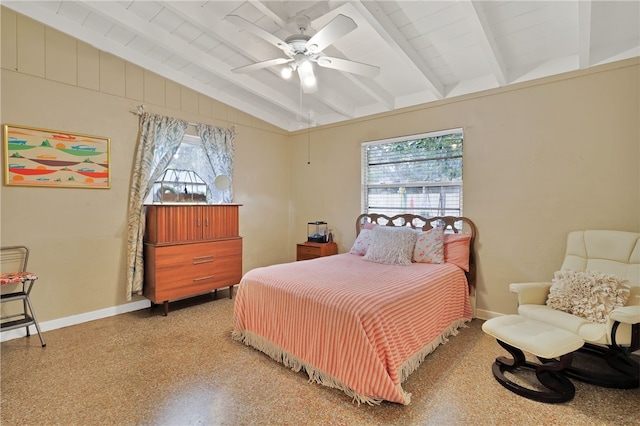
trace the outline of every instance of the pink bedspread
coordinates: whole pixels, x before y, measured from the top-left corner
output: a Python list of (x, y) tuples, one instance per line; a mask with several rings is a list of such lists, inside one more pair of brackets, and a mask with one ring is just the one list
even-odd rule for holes
[(410, 396), (400, 385), (420, 364), (427, 355), (472, 317), (466, 278), (462, 270), (453, 264), (415, 264), (408, 266), (388, 265), (369, 262), (357, 255), (341, 254), (322, 258), (254, 269), (245, 274), (239, 286), (235, 302), (233, 338), (252, 346), (297, 371), (303, 368), (309, 375), (311, 381), (341, 389), (359, 402), (378, 403), (383, 400), (406, 404), (410, 403)]

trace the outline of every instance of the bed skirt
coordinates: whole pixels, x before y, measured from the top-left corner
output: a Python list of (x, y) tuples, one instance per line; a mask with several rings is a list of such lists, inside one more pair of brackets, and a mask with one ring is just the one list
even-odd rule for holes
[[(233, 339), (262, 352), (274, 360), (296, 372), (305, 371), (309, 377), (309, 383), (317, 383), (329, 387), (338, 389), (344, 392), (360, 405), (361, 402), (371, 405), (379, 405), (383, 399), (363, 395), (345, 385), (339, 380), (289, 353), (267, 339), (250, 331), (237, 332), (233, 331), (231, 335)], [(447, 342), (449, 336), (456, 336), (460, 329), (465, 327), (470, 320), (463, 318), (455, 321), (438, 336), (425, 346), (416, 352), (402, 364), (400, 371), (401, 383), (405, 381), (422, 363), (428, 355), (434, 351), (438, 346)], [(408, 405), (411, 400), (411, 393), (406, 392), (399, 386), (404, 398), (404, 405)]]

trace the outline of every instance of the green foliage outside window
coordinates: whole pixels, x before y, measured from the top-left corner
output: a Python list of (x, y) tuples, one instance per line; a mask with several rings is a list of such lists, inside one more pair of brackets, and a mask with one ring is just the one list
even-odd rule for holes
[(367, 143), (363, 145), (364, 164), (363, 177), (363, 186), (365, 190), (363, 197), (364, 211), (393, 214), (410, 212), (427, 216), (444, 215), (461, 215), (462, 194), (463, 132), (459, 129), (449, 132), (442, 132), (432, 135), (420, 135), (402, 140), (395, 139), (388, 142)]

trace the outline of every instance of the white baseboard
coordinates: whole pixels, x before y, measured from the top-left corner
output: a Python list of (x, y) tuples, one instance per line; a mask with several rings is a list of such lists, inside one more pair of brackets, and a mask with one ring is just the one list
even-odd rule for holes
[(486, 320), (497, 317), (503, 316), (505, 314), (480, 309), (476, 309), (475, 314), (475, 318)]
[[(39, 323), (42, 332), (53, 330), (94, 320), (117, 315), (151, 307), (150, 301), (146, 299), (112, 307), (53, 320)], [(26, 336), (26, 327), (5, 331), (0, 334), (0, 341), (4, 342), (13, 339)], [(32, 335), (36, 334), (35, 326), (31, 325), (30, 330)]]
[(471, 295), (469, 296), (473, 314), (473, 318), (476, 319), (487, 320), (496, 317), (502, 316), (505, 314), (485, 310), (477, 308), (477, 299), (475, 295)]

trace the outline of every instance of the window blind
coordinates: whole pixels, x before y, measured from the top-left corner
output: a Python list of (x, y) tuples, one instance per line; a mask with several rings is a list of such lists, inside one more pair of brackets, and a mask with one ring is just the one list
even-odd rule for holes
[(362, 202), (363, 212), (392, 215), (406, 213), (416, 214), (428, 217), (439, 216), (462, 216), (462, 206), (463, 129), (453, 129), (445, 131), (436, 132), (362, 143)]

